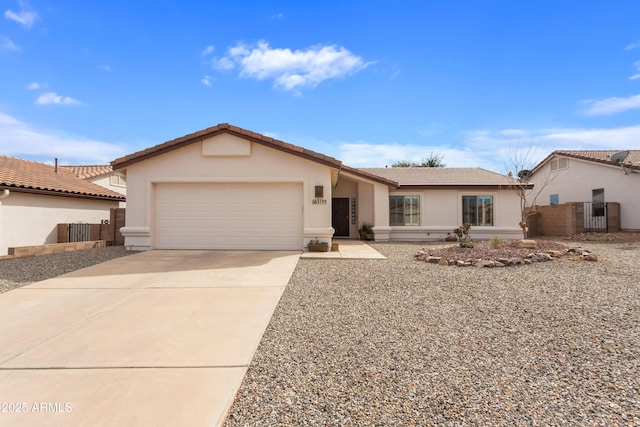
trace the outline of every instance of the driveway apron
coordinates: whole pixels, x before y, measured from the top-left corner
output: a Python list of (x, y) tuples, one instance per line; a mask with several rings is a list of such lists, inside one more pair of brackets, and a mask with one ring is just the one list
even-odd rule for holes
[(300, 256), (298, 252), (236, 251), (150, 251), (124, 257), (5, 293), (0, 298), (0, 425), (94, 426), (151, 425), (213, 426), (223, 422), (257, 347)]

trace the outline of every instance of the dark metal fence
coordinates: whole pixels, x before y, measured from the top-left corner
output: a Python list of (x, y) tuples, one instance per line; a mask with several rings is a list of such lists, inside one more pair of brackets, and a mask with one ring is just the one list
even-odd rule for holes
[(91, 225), (87, 223), (70, 223), (68, 230), (68, 242), (76, 242), (91, 241)]
[(608, 208), (606, 202), (584, 202), (584, 228), (585, 232), (608, 232), (607, 213)]

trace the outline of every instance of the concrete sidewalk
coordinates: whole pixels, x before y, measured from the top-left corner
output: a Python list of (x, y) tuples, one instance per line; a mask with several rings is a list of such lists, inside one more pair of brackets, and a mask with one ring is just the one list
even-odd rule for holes
[(381, 254), (370, 246), (363, 242), (358, 240), (346, 240), (337, 240), (339, 247), (339, 251), (319, 252), (304, 252), (301, 257), (304, 258), (316, 258), (320, 259), (325, 258), (365, 259), (386, 259), (386, 257)]
[(0, 425), (19, 426), (131, 425), (212, 426), (222, 422), (265, 330), (300, 256), (299, 252), (189, 251), (151, 251), (125, 257), (25, 287), (0, 295), (0, 414)]

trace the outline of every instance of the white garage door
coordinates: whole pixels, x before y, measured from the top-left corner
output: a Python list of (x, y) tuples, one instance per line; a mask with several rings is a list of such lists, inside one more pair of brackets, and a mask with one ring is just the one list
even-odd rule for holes
[(159, 249), (262, 249), (301, 250), (303, 245), (302, 204), (302, 184), (290, 183), (222, 183), (218, 184), (206, 183), (168, 183), (156, 185), (155, 224), (155, 247)]

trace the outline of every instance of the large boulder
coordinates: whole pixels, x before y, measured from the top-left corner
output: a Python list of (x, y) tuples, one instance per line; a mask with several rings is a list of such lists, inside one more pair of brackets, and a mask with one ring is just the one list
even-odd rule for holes
[(534, 240), (522, 239), (524, 240), (519, 240), (514, 243), (514, 246), (518, 248), (535, 249), (537, 249), (538, 245), (536, 241)]

